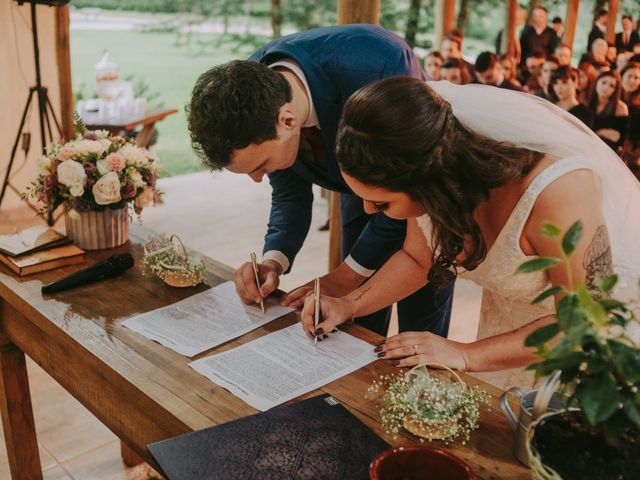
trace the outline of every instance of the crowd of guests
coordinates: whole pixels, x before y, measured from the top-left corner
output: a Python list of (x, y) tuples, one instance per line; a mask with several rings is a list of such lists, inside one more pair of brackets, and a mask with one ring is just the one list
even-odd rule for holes
[[(517, 56), (501, 55), (487, 51), (480, 53), (473, 64), (462, 58), (463, 35), (456, 30), (447, 33), (438, 50), (430, 52), (425, 59), (425, 71), (433, 80), (446, 80), (456, 84), (479, 83), (533, 94), (556, 104), (582, 121), (619, 154), (640, 180), (640, 42), (637, 21), (627, 14), (621, 17), (622, 31), (616, 34), (615, 44), (606, 43), (605, 36), (608, 14), (605, 10), (598, 12), (588, 39), (588, 50), (581, 58), (576, 67), (572, 64), (573, 53), (571, 47), (560, 42), (563, 28), (561, 18), (554, 18), (549, 27), (547, 10), (540, 6), (533, 9), (530, 24), (524, 27), (519, 38), (515, 40)], [(500, 51), (502, 31), (496, 41), (496, 50)], [(525, 16), (519, 16), (523, 25)]]

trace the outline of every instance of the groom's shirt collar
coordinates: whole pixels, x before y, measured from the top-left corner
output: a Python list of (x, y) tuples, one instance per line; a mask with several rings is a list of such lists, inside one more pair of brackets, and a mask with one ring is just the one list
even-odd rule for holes
[(303, 128), (310, 127), (315, 127), (320, 128), (318, 119), (310, 89), (304, 74), (299, 65), (291, 59), (285, 58), (269, 65), (269, 68), (279, 67), (288, 69), (298, 77), (304, 86), (309, 102), (309, 114), (302, 126)]

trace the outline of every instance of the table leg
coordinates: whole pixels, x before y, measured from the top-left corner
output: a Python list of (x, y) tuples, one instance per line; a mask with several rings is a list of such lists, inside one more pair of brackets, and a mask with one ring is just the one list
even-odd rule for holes
[(0, 408), (5, 439), (11, 474), (13, 479), (43, 480), (42, 471), (39, 454), (24, 353), (11, 343), (6, 343), (0, 347)]
[(142, 130), (137, 134), (135, 139), (137, 147), (147, 148), (150, 141), (153, 135), (154, 131), (154, 124), (149, 124), (144, 126)]
[(143, 459), (133, 450), (126, 444), (120, 440), (121, 452), (121, 457), (124, 463), (129, 467), (133, 467), (139, 464), (144, 463), (144, 459)]

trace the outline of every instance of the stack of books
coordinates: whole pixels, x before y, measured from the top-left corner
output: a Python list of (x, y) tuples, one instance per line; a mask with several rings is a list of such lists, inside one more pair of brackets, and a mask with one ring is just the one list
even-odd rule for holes
[(24, 276), (72, 264), (82, 263), (85, 259), (85, 251), (69, 243), (72, 241), (60, 232), (52, 228), (43, 226), (37, 226), (13, 234), (5, 235), (0, 235), (0, 262), (8, 267), (19, 276)]

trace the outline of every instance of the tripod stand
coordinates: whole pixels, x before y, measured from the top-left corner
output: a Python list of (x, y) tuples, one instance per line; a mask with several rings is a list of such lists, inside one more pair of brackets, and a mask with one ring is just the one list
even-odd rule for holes
[[(39, 128), (42, 150), (43, 155), (48, 141), (45, 135), (45, 124), (49, 142), (53, 141), (52, 124), (51, 120), (52, 118), (59, 136), (61, 133), (61, 129), (48, 96), (48, 92), (47, 88), (42, 86), (40, 64), (40, 57), (37, 28), (36, 13), (36, 2), (31, 2), (31, 16), (33, 43), (35, 64), (36, 80), (35, 86), (30, 87), (29, 92), (23, 112), (20, 124), (12, 150), (0, 193), (0, 208), (8, 186), (15, 192), (20, 193), (10, 182), (10, 175), (15, 159), (18, 147), (22, 133), (25, 128), (25, 121), (34, 95), (37, 95)], [(29, 207), (38, 212), (37, 208), (25, 200)], [(49, 225), (53, 225), (53, 219), (50, 213), (48, 220)]]

